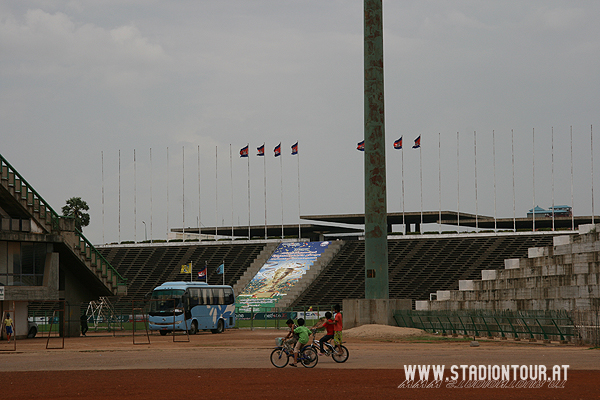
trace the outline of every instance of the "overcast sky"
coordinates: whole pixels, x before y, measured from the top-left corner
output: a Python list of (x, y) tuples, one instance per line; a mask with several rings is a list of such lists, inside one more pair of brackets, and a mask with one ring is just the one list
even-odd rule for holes
[[(298, 174), (300, 178), (300, 214), (360, 213), (364, 212), (363, 154), (355, 149), (363, 134), (363, 2), (356, 0), (72, 1), (50, 0), (11, 0), (0, 2), (0, 152), (59, 213), (67, 198), (80, 196), (90, 204), (91, 223), (83, 232), (94, 243), (144, 239), (144, 223), (148, 238), (166, 238), (167, 228), (185, 225), (196, 227), (199, 215), (203, 226), (232, 225), (248, 225), (248, 160), (239, 156), (239, 150), (249, 143), (251, 225), (264, 224), (264, 161), (266, 165), (268, 224), (282, 223), (281, 186), (285, 223), (298, 223)], [(402, 211), (402, 157), (404, 168), (405, 211), (421, 210), (421, 168), (423, 185), (423, 210), (438, 211), (441, 180), (441, 209), (513, 217), (512, 130), (514, 134), (516, 216), (524, 217), (534, 202), (544, 208), (571, 203), (571, 126), (573, 131), (574, 210), (576, 215), (590, 215), (592, 207), (591, 125), (600, 131), (600, 1), (384, 1), (384, 36), (388, 212)], [(600, 137), (596, 133), (594, 171), (600, 176)], [(404, 151), (394, 150), (391, 144), (403, 135)], [(421, 151), (411, 149), (412, 141), (421, 134)], [(256, 148), (264, 142), (266, 158), (256, 157)], [(290, 155), (290, 146), (299, 141), (299, 157)], [(282, 158), (273, 157), (273, 148), (281, 142)], [(200, 157), (200, 206), (198, 199), (198, 153)], [(600, 178), (595, 179), (596, 200), (600, 195)], [(457, 131), (460, 161), (457, 165)], [(119, 150), (121, 156), (119, 201)]]

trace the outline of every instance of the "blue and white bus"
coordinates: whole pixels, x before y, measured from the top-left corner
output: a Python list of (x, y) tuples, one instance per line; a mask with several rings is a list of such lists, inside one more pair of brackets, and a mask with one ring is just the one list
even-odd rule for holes
[(209, 285), (204, 282), (165, 282), (153, 290), (151, 297), (149, 315), (149, 329), (159, 331), (162, 336), (174, 330), (181, 331), (187, 330), (191, 334), (196, 334), (199, 329), (206, 330), (210, 329), (214, 333), (221, 333), (227, 328), (235, 327), (235, 299), (232, 286), (222, 285)]

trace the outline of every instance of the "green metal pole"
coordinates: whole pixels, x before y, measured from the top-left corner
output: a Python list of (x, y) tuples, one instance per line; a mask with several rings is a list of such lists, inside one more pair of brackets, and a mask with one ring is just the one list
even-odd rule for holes
[(364, 0), (364, 133), (365, 147), (364, 158), (365, 180), (365, 299), (389, 299), (388, 257), (387, 244), (387, 214), (386, 191), (384, 94), (382, 0)]

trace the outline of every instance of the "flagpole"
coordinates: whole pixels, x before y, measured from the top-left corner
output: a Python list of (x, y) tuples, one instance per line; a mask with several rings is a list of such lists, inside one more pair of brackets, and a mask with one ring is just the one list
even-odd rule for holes
[(190, 282), (193, 282), (193, 265), (191, 260), (189, 264), (190, 266)]
[(167, 240), (168, 242), (169, 228), (169, 147), (167, 147), (166, 150), (167, 161), (167, 165), (166, 190), (166, 195), (167, 211), (166, 215), (167, 229)]
[(198, 229), (199, 241), (203, 240), (202, 239), (201, 229), (202, 225), (201, 220), (201, 180), (200, 153), (200, 147), (198, 144), (197, 152), (198, 152), (197, 156), (198, 172)]
[(511, 140), (512, 162), (512, 172), (513, 204), (513, 232), (516, 232), (516, 212), (515, 191), (515, 178), (514, 157), (514, 131), (515, 130), (511, 129)]
[(218, 239), (218, 185), (218, 146), (215, 146), (215, 241), (219, 240)]
[(233, 242), (234, 238), (234, 209), (233, 204), (234, 200), (233, 191), (233, 172), (232, 165), (232, 146), (230, 142), (230, 172), (231, 192), (231, 239)]
[(136, 156), (136, 152), (134, 148), (133, 150), (133, 154), (134, 174), (134, 243), (137, 243), (137, 188), (136, 190), (137, 182), (137, 175)]
[(533, 127), (532, 134), (532, 182), (533, 198), (532, 227), (532, 231), (535, 231), (535, 211), (536, 206), (535, 201), (535, 139), (534, 132), (535, 134), (535, 130)]
[(592, 125), (590, 125), (590, 142), (591, 164), (591, 201), (592, 221), (592, 225), (596, 224), (595, 223), (594, 214), (594, 188), (593, 167), (593, 134)]
[(572, 130), (572, 125), (570, 128), (570, 151), (571, 173), (571, 213), (572, 227), (572, 231), (574, 231), (574, 203), (573, 182), (574, 177), (573, 172), (573, 151)]
[[(248, 240), (252, 239), (251, 238), (251, 219), (250, 212), (251, 208), (250, 189), (250, 177), (249, 164), (250, 166), (249, 159), (250, 159), (249, 154), (246, 156), (247, 160), (247, 181), (248, 201)], [(249, 142), (247, 146), (249, 152)]]
[(223, 279), (223, 285), (225, 285), (225, 266), (224, 259), (222, 263), (223, 267), (222, 271)]
[(476, 142), (476, 131), (474, 131), (474, 167), (475, 189), (475, 198), (476, 206), (475, 223), (476, 233), (478, 230), (478, 197), (477, 176), (477, 163)]
[(457, 233), (460, 232), (460, 193), (459, 176), (460, 178), (459, 171), (459, 132), (457, 132)]
[[(265, 240), (267, 240), (267, 190), (266, 186), (267, 182), (266, 175), (266, 158), (263, 152), (263, 160), (264, 171), (263, 175), (264, 177), (264, 199), (265, 217), (264, 221), (265, 225)], [(264, 148), (265, 144), (263, 141), (263, 151), (264, 153)]]
[(439, 199), (439, 208), (438, 229), (438, 233), (441, 234), (441, 132), (438, 132), (438, 167), (439, 187), (439, 191), (438, 195)]
[(185, 148), (186, 147), (182, 146), (182, 226), (182, 239), (184, 243), (185, 241)]
[(555, 229), (555, 211), (554, 184), (554, 141), (553, 126), (551, 129), (551, 161), (552, 187), (552, 231), (556, 230)]
[(404, 196), (405, 198), (404, 191), (404, 181), (403, 160), (403, 146), (401, 149), (401, 171), (402, 191), (402, 210), (404, 230), (404, 234), (406, 235), (406, 234), (410, 228), (407, 231), (407, 227), (405, 217), (405, 207)]
[(118, 176), (119, 174), (118, 181), (118, 204), (119, 202), (118, 209), (118, 239), (119, 245), (121, 242), (121, 153), (119, 148), (118, 157), (119, 155), (118, 164)]
[[(297, 164), (297, 173), (298, 193), (298, 208), (299, 224), (298, 222), (299, 232), (298, 238), (300, 241), (301, 237), (301, 214), (300, 199), (301, 201), (300, 194), (300, 168), (299, 153), (298, 148), (296, 148)], [(298, 145), (298, 141), (297, 140), (296, 145)]]
[(495, 132), (493, 129), (493, 160), (494, 182), (494, 232), (497, 233), (497, 207), (496, 202), (497, 198), (496, 185), (496, 162), (495, 141)]
[(153, 243), (153, 209), (152, 190), (152, 182), (153, 178), (152, 171), (152, 152), (150, 147), (149, 151), (150, 169), (150, 223), (150, 243)]
[(207, 261), (205, 261), (205, 282), (208, 283), (208, 276)]
[[(281, 228), (282, 228), (281, 235), (282, 240), (284, 237), (284, 218), (283, 197), (283, 177), (282, 160), (282, 156), (280, 151), (279, 155), (280, 163), (280, 183), (281, 213), (281, 221), (282, 223)], [(281, 152), (281, 142), (279, 146)]]
[(102, 243), (105, 244), (105, 234), (104, 236), (105, 230), (105, 212), (104, 191), (104, 170), (103, 155), (103, 151), (101, 151), (101, 165), (102, 185)]
[(420, 171), (420, 188), (421, 208), (421, 216), (420, 227), (419, 232), (420, 230), (420, 234), (423, 234), (423, 228), (424, 230), (423, 221), (423, 202), (422, 175), (422, 162), (420, 140), (419, 142), (419, 151)]

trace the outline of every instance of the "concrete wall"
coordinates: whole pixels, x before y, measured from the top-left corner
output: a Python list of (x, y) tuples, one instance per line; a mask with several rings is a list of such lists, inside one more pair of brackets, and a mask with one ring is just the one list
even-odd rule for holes
[(404, 309), (410, 310), (412, 307), (412, 301), (409, 299), (345, 299), (343, 302), (343, 319), (344, 329), (348, 329), (366, 324), (397, 325), (393, 317), (394, 311)]

